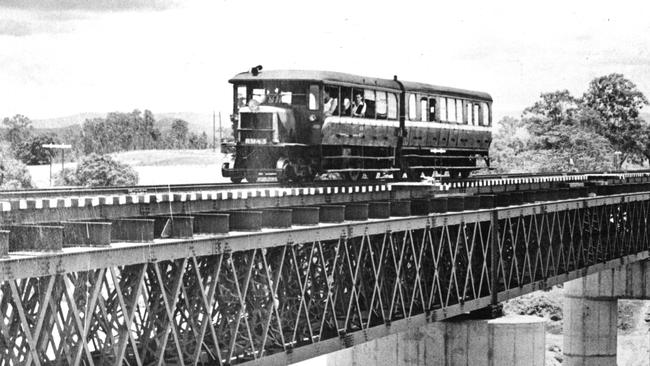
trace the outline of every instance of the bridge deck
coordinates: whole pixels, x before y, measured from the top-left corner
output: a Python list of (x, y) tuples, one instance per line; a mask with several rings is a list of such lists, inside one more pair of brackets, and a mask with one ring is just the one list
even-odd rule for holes
[(179, 364), (265, 362), (280, 363), (293, 362), (329, 352), (426, 322), (444, 319), (585, 274), (647, 258), (650, 238), (647, 222), (650, 199), (648, 192), (464, 212), (331, 224), (225, 235), (207, 235), (186, 239), (156, 240), (154, 244), (112, 243), (110, 248), (67, 248), (55, 253), (14, 252), (0, 262), (0, 364), (86, 363), (130, 364), (173, 363)]

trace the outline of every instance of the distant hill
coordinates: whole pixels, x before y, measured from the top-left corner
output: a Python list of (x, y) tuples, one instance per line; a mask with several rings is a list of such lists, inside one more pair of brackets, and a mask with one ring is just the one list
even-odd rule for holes
[[(154, 114), (158, 128), (163, 129), (168, 128), (174, 120), (181, 119), (188, 122), (188, 127), (191, 132), (200, 133), (205, 132), (210, 136), (212, 132), (213, 117), (211, 113), (180, 112), (159, 113)], [(44, 130), (52, 130), (59, 129), (71, 126), (81, 126), (86, 119), (101, 118), (105, 117), (107, 113), (81, 113), (73, 115), (61, 117), (32, 120), (32, 124), (35, 129)], [(230, 126), (229, 115), (222, 113), (222, 125), (225, 129)], [(215, 123), (218, 130), (218, 116)]]
[(80, 113), (74, 115), (61, 117), (41, 119), (32, 119), (32, 126), (36, 129), (55, 129), (64, 128), (64, 127), (81, 125), (87, 119), (106, 117), (106, 113)]

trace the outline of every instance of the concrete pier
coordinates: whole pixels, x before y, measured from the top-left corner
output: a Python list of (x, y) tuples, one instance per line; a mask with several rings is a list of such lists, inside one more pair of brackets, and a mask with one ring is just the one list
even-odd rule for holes
[(615, 271), (604, 271), (564, 283), (565, 296), (563, 309), (564, 319), (563, 325), (564, 343), (563, 351), (564, 355), (564, 363), (569, 366), (595, 366), (616, 365), (618, 307), (617, 292), (626, 286), (615, 286), (621, 272)]
[(404, 332), (377, 339), (294, 365), (352, 366), (363, 365), (391, 366), (396, 365), (422, 366), (429, 365), (456, 366), (513, 366), (520, 365), (543, 366), (545, 362), (545, 319), (531, 316), (517, 316), (488, 320), (480, 320), (472, 319), (437, 322), (420, 327), (416, 327)]

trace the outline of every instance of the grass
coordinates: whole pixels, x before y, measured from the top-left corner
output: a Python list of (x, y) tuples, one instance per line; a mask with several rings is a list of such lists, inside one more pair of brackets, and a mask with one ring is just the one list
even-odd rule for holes
[(168, 166), (191, 165), (220, 165), (227, 157), (219, 151), (205, 150), (139, 150), (110, 154), (113, 158), (134, 167), (141, 166)]
[[(111, 154), (116, 160), (131, 165), (139, 175), (139, 184), (143, 185), (166, 184), (213, 183), (230, 182), (221, 176), (221, 166), (224, 161), (228, 161), (229, 157), (219, 151), (205, 150), (140, 150)], [(50, 165), (28, 166), (34, 184), (39, 188), (49, 188)], [(61, 170), (61, 163), (55, 163), (52, 167), (53, 176)], [(65, 162), (65, 168), (74, 168), (76, 163)]]

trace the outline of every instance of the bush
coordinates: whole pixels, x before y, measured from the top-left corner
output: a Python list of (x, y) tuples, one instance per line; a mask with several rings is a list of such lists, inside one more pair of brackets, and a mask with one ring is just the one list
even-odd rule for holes
[(25, 164), (11, 157), (12, 155), (9, 151), (9, 149), (5, 144), (0, 147), (0, 189), (9, 189), (32, 188), (33, 186), (30, 175)]
[(504, 305), (504, 313), (509, 314), (530, 315), (542, 317), (548, 320), (547, 329), (548, 333), (560, 334), (562, 330), (562, 322), (563, 318), (562, 307), (562, 289), (555, 287), (548, 291), (538, 291), (509, 300)]
[(57, 184), (62, 185), (69, 185), (97, 187), (133, 185), (138, 183), (138, 174), (128, 165), (114, 160), (108, 155), (92, 154), (82, 159), (75, 170), (69, 169), (65, 169), (60, 176), (57, 177)]
[(646, 305), (644, 300), (619, 300), (618, 305), (618, 324), (617, 322), (618, 329), (626, 333), (630, 333), (636, 330), (641, 322), (641, 317)]
[(39, 135), (30, 137), (22, 143), (18, 145), (15, 153), (17, 158), (21, 160), (24, 163), (30, 165), (39, 165), (48, 164), (51, 162), (53, 150), (41, 147), (45, 144), (54, 144), (58, 142), (53, 136), (43, 135)]

